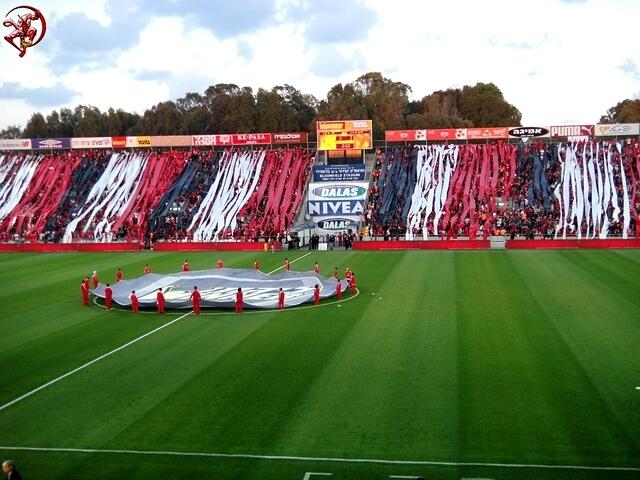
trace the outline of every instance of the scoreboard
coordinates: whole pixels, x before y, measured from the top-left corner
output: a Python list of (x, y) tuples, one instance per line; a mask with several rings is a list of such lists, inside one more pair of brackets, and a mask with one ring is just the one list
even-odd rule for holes
[(372, 148), (372, 120), (345, 120), (343, 121), (317, 121), (317, 132), (318, 150), (323, 151), (348, 150), (363, 150)]

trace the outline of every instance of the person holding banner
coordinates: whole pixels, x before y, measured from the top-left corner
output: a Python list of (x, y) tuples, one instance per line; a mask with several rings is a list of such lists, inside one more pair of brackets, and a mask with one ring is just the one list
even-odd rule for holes
[(285, 307), (285, 293), (282, 287), (279, 289), (278, 300), (278, 309), (283, 310)]
[(143, 271), (146, 276), (148, 274), (152, 272), (150, 265), (148, 264), (146, 264)]
[(107, 311), (109, 311), (112, 309), (112, 305), (113, 293), (110, 284), (106, 284), (106, 287), (104, 292), (105, 294), (105, 306)]
[(222, 260), (219, 258), (217, 261), (216, 265), (217, 269), (223, 269), (224, 265)]
[(184, 264), (183, 262), (182, 271), (185, 272), (189, 272), (190, 270), (190, 264), (188, 260), (185, 260)]
[(132, 291), (130, 296), (132, 312), (134, 313), (138, 313), (139, 309), (139, 304), (138, 299), (135, 293), (135, 291)]
[(239, 287), (236, 294), (235, 307), (235, 313), (242, 313), (243, 311), (243, 296), (242, 289)]
[(335, 279), (337, 280), (336, 287), (336, 296), (337, 300), (341, 300), (342, 298), (342, 288), (340, 280), (337, 278)]
[(285, 258), (284, 265), (284, 270), (286, 271), (290, 271), (291, 269), (291, 263), (288, 258)]
[(320, 268), (318, 262), (315, 262), (315, 264), (313, 270), (316, 274), (320, 274)]
[(201, 296), (199, 291), (198, 290), (197, 286), (194, 286), (193, 292), (191, 294), (190, 298), (192, 301), (194, 315), (200, 315), (200, 304)]
[(165, 312), (165, 298), (163, 293), (162, 288), (159, 288), (157, 294), (156, 299), (157, 297), (157, 310), (158, 314), (164, 314)]
[(314, 305), (319, 305), (320, 299), (320, 289), (318, 284), (316, 284), (314, 288)]
[(260, 263), (257, 258), (254, 261), (254, 267), (255, 271), (260, 271)]
[(333, 278), (338, 279), (338, 275), (339, 275), (338, 271), (338, 267), (334, 267), (333, 274)]
[(97, 288), (97, 287), (99, 283), (99, 279), (96, 271), (94, 271), (92, 276), (93, 286), (94, 284), (94, 289)]
[(89, 291), (86, 284), (84, 278), (81, 282), (81, 290), (83, 305), (86, 306), (90, 306), (89, 297)]
[(120, 282), (123, 278), (123, 273), (121, 268), (118, 268), (116, 274), (115, 273), (116, 282)]

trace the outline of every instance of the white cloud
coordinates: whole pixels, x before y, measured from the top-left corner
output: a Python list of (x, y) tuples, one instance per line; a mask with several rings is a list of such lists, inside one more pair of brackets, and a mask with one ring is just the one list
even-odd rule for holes
[[(126, 51), (109, 53), (109, 63), (77, 66), (57, 77), (47, 65), (48, 48), (55, 44), (52, 38), (32, 50), (23, 60), (7, 45), (0, 45), (0, 83), (20, 81), (29, 87), (51, 87), (59, 82), (79, 95), (73, 101), (103, 107), (113, 106), (140, 112), (154, 104), (220, 82), (266, 88), (287, 83), (322, 99), (333, 84), (352, 80), (366, 71), (379, 71), (395, 80), (410, 84), (415, 99), (439, 89), (492, 81), (502, 89), (506, 98), (523, 112), (523, 124), (544, 125), (572, 122), (590, 123), (596, 121), (605, 110), (624, 98), (639, 94), (638, 78), (619, 67), (623, 65), (640, 65), (634, 22), (640, 17), (640, 4), (629, 0), (574, 2), (542, 0), (525, 12), (508, 0), (440, 2), (365, 0), (376, 12), (376, 23), (371, 25), (367, 36), (356, 42), (344, 43), (337, 32), (335, 42), (324, 45), (311, 43), (303, 19), (287, 23), (285, 13), (278, 13), (276, 24), (221, 40), (210, 30), (186, 25), (181, 17), (150, 18), (141, 31), (130, 32), (138, 40)], [(54, 0), (46, 4), (51, 16), (59, 18), (69, 13), (80, 12), (104, 25), (109, 25), (104, 0), (85, 2)], [(35, 108), (27, 99), (0, 100), (0, 128), (13, 123), (24, 124)], [(279, 0), (280, 10), (296, 7), (294, 0)], [(612, 12), (616, 12), (614, 32), (610, 21)]]

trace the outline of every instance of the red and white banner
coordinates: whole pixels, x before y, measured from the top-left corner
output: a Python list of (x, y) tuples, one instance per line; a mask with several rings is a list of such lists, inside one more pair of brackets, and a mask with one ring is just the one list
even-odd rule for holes
[(565, 137), (590, 137), (594, 136), (595, 130), (595, 125), (566, 125), (564, 126), (550, 126), (550, 135), (552, 138)]
[(427, 129), (427, 141), (440, 141), (463, 140), (467, 140), (467, 128), (454, 128), (452, 129)]
[(272, 141), (271, 133), (250, 133), (246, 134), (232, 134), (232, 143), (234, 146), (251, 145), (270, 145)]
[(618, 124), (601, 124), (595, 126), (595, 136), (617, 136), (640, 135), (640, 124), (626, 123), (620, 123)]
[(489, 127), (485, 128), (467, 128), (467, 137), (469, 140), (488, 139), (505, 139), (509, 138), (509, 127)]
[(29, 150), (33, 147), (30, 139), (0, 139), (0, 151), (5, 150)]
[(273, 144), (304, 144), (308, 143), (308, 132), (291, 132), (289, 133), (275, 133), (271, 134)]
[(390, 142), (420, 141), (425, 141), (427, 138), (427, 131), (424, 129), (417, 130), (389, 130), (385, 131), (385, 141)]
[(82, 138), (71, 138), (71, 149), (81, 149), (104, 148), (112, 148), (113, 144), (112, 137), (86, 137)]
[(112, 137), (112, 148), (126, 148), (127, 144), (127, 137), (123, 136), (119, 136), (117, 137)]

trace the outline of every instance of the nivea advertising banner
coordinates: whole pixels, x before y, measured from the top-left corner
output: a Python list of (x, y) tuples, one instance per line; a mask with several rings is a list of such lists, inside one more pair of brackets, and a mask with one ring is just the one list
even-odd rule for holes
[(356, 230), (365, 210), (368, 186), (368, 182), (322, 182), (309, 184), (308, 205), (308, 212), (319, 229), (325, 232), (337, 232), (351, 229)]

